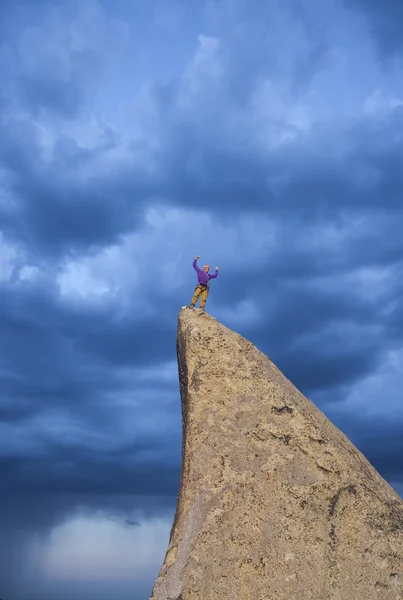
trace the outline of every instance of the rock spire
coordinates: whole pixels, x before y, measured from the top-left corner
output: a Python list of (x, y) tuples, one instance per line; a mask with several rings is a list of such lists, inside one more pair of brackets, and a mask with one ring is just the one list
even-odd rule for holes
[(249, 342), (211, 317), (196, 310), (182, 308), (179, 315), (177, 337), (178, 360), (183, 420), (183, 449), (181, 482), (176, 514), (166, 556), (150, 600), (403, 600), (403, 501), (339, 429), (335, 427), (314, 404), (303, 396), (268, 358)]

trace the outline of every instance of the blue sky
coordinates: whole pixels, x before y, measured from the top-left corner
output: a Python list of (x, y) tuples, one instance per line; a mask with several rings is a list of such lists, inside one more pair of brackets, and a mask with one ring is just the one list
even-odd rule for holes
[(208, 312), (252, 341), (353, 440), (384, 477), (403, 495), (403, 174), (403, 6), (400, 0), (281, 0), (148, 1), (144, 0), (3, 0), (0, 6), (0, 376), (0, 597), (4, 600), (147, 599), (165, 553), (178, 490), (181, 443), (181, 421), (175, 350), (176, 317), (180, 306), (189, 302), (194, 286), (193, 256), (221, 268), (208, 300)]

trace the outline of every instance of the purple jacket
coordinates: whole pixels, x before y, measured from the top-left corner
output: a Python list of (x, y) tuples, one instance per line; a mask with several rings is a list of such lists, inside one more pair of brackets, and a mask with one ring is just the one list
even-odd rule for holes
[(196, 258), (193, 262), (193, 266), (194, 268), (197, 272), (198, 280), (199, 284), (201, 284), (209, 286), (209, 283), (210, 279), (216, 278), (218, 275), (218, 271), (217, 271), (213, 274), (208, 273), (210, 272), (205, 272), (197, 266), (197, 260)]

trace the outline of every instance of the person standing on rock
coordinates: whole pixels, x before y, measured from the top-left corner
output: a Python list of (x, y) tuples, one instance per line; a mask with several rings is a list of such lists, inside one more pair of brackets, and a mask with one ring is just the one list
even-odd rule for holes
[(215, 269), (215, 274), (210, 274), (209, 272), (210, 266), (205, 264), (203, 270), (198, 267), (197, 261), (201, 256), (196, 256), (193, 262), (193, 266), (197, 273), (198, 279), (198, 284), (195, 289), (193, 297), (189, 306), (190, 308), (194, 308), (199, 297), (200, 297), (200, 307), (203, 311), (204, 309), (209, 291), (209, 287), (210, 279), (217, 278), (219, 269), (217, 266)]

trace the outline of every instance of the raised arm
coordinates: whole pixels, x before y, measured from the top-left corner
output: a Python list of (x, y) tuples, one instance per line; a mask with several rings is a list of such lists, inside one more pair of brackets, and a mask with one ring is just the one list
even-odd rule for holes
[(201, 269), (197, 266), (197, 262), (198, 258), (201, 258), (198, 256), (196, 256), (193, 262), (193, 267), (197, 272), (201, 272)]
[(216, 266), (215, 273), (211, 275), (209, 275), (210, 279), (215, 278), (218, 276), (219, 268), (218, 270), (218, 266), (217, 268)]

